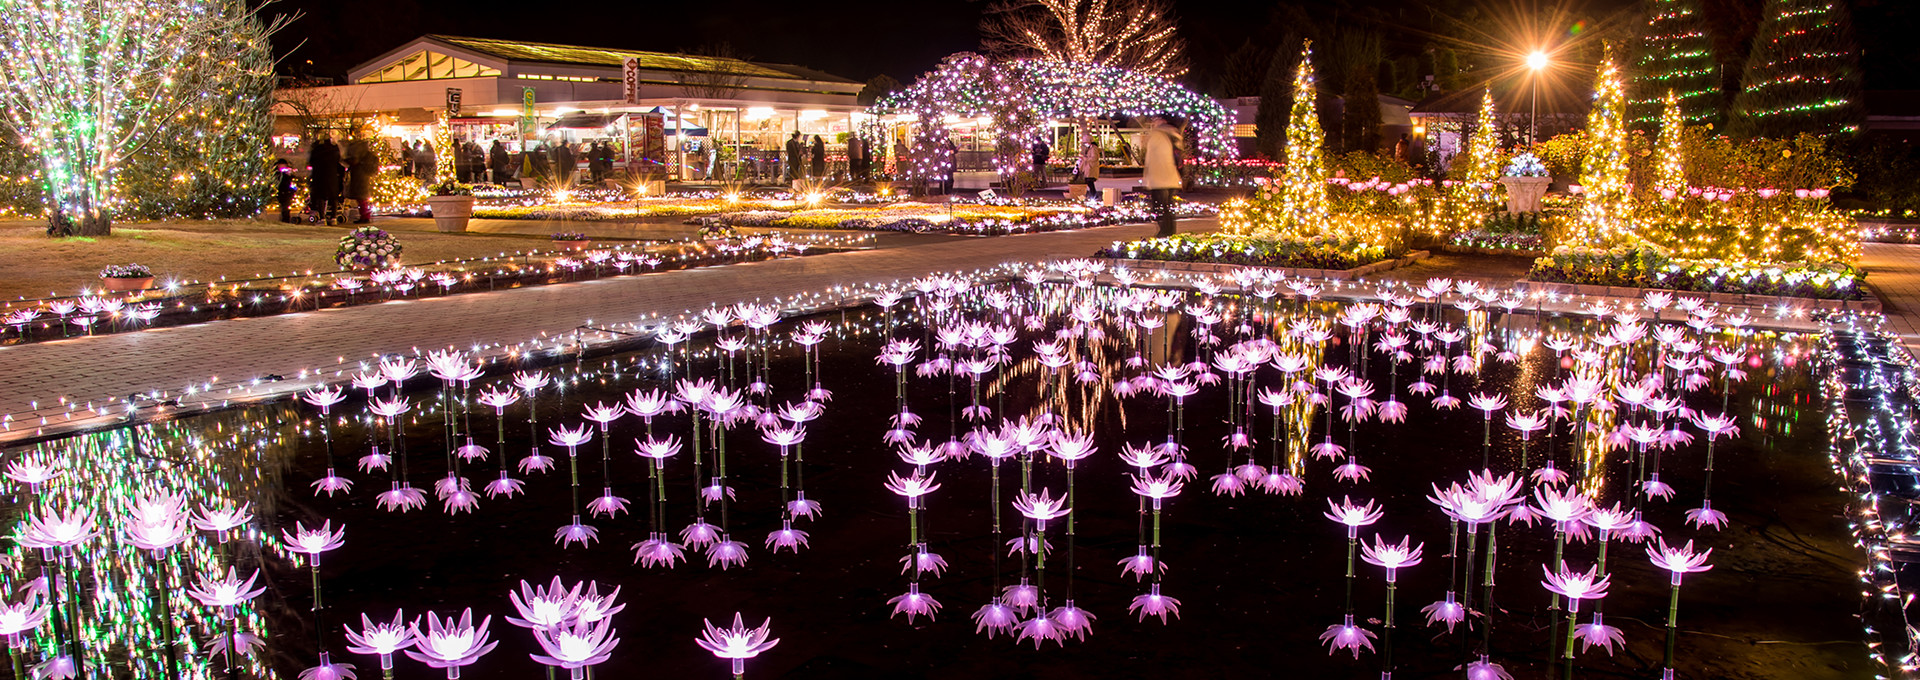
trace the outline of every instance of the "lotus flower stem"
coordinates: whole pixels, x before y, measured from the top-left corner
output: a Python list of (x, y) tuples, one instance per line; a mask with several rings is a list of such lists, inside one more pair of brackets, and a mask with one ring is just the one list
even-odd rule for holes
[(713, 437), (717, 448), (718, 485), (722, 487), (720, 498), (722, 520), (721, 529), (724, 534), (729, 526), (730, 498), (731, 494), (727, 493), (726, 444), (724, 421), (717, 418), (710, 421), (714, 429)]
[(1350, 527), (1349, 532), (1345, 579), (1345, 613), (1351, 616), (1353, 609), (1352, 592), (1356, 577), (1355, 560), (1358, 542), (1357, 537), (1357, 527)]
[(1466, 557), (1463, 564), (1464, 575), (1462, 585), (1462, 606), (1470, 613), (1473, 609), (1471, 597), (1473, 593), (1473, 571), (1475, 564), (1477, 541), (1477, 531), (1478, 523), (1470, 521), (1467, 523), (1466, 540)]
[(1675, 574), (1672, 582), (1669, 611), (1666, 624), (1666, 637), (1664, 667), (1670, 678), (1673, 671), (1677, 631), (1677, 611), (1679, 600), (1679, 575)]
[[(1077, 569), (1074, 551), (1076, 541), (1075, 520), (1076, 512), (1067, 514), (1067, 550), (1068, 568), (1066, 592), (1066, 597), (1070, 602), (1073, 598), (1073, 586)], [(1068, 485), (1067, 498), (1067, 507), (1071, 508), (1075, 507), (1074, 467), (1072, 462), (1068, 460), (1066, 473)]]
[(1394, 667), (1392, 657), (1392, 636), (1394, 625), (1396, 581), (1390, 578), (1387, 583), (1386, 606), (1383, 621), (1383, 666), (1382, 679), (1390, 678)]
[(227, 647), (226, 657), (228, 676), (230, 680), (238, 680), (240, 673), (237, 644), (237, 614), (233, 611), (233, 607), (229, 606), (225, 608)]
[(1002, 531), (1001, 508), (1000, 458), (991, 458), (991, 485), (992, 527), (994, 537), (991, 552), (993, 559), (993, 588), (991, 595), (997, 599), (1001, 593), (1001, 558), (1000, 551)]
[(655, 459), (654, 464), (650, 469), (650, 475), (654, 492), (654, 500), (650, 520), (651, 529), (656, 532), (663, 531), (666, 497), (664, 486), (664, 459)]
[(1498, 522), (1490, 522), (1487, 543), (1486, 562), (1484, 570), (1484, 586), (1483, 606), (1485, 613), (1483, 625), (1483, 640), (1482, 655), (1490, 655), (1493, 617), (1493, 591), (1495, 584), (1495, 571), (1498, 550), (1497, 535)]
[(1483, 421), (1483, 458), (1482, 469), (1490, 469), (1490, 442), (1491, 422), (1492, 412), (1489, 411)]
[[(1554, 569), (1564, 569), (1564, 550), (1566, 538), (1565, 528), (1563, 523), (1556, 522), (1555, 541), (1555, 550), (1552, 564)], [(1551, 592), (1549, 617), (1552, 625), (1549, 638), (1550, 644), (1559, 639), (1558, 633), (1559, 619), (1557, 614), (1561, 609), (1561, 598), (1557, 592)], [(1549, 676), (1551, 676), (1551, 668), (1556, 659), (1555, 650), (1550, 649), (1548, 656)]]
[(694, 482), (696, 518), (704, 518), (704, 506), (699, 480), (704, 479), (700, 415), (698, 405), (690, 405), (688, 409), (693, 422), (692, 431), (692, 439), (690, 451), (694, 467)]
[(1564, 641), (1565, 645), (1563, 657), (1564, 668), (1563, 673), (1563, 680), (1572, 680), (1574, 667), (1574, 644), (1576, 637), (1576, 630), (1578, 607), (1578, 600), (1570, 598), (1566, 623), (1567, 633)]
[(1151, 544), (1153, 560), (1153, 574), (1155, 583), (1160, 583), (1164, 569), (1160, 560), (1161, 538), (1161, 522), (1162, 506), (1161, 499), (1156, 498), (1153, 503), (1153, 531)]

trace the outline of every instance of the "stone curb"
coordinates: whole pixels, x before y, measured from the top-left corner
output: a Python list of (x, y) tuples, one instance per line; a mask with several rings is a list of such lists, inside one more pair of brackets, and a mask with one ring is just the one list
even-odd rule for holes
[(1155, 269), (1165, 271), (1224, 274), (1241, 269), (1259, 269), (1279, 272), (1288, 276), (1337, 280), (1355, 280), (1361, 277), (1407, 266), (1431, 256), (1429, 250), (1409, 251), (1401, 257), (1377, 262), (1346, 270), (1280, 267), (1252, 265), (1115, 258), (1097, 258), (1132, 269)]

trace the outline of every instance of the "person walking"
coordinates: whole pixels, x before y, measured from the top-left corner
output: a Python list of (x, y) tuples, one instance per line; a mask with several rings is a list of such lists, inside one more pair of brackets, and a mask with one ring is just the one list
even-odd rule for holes
[(784, 159), (786, 167), (786, 179), (792, 181), (800, 179), (802, 172), (802, 160), (805, 151), (800, 132), (794, 131), (786, 143)]
[(372, 222), (371, 196), (373, 179), (379, 170), (379, 159), (366, 139), (353, 139), (349, 144), (347, 157), (348, 167), (347, 197), (355, 201), (356, 213), (352, 221), (358, 225)]
[(502, 184), (510, 178), (511, 156), (500, 139), (494, 139), (488, 150), (488, 156), (492, 182), (496, 184)]
[(335, 213), (338, 207), (342, 178), (342, 161), (340, 149), (327, 134), (323, 134), (312, 147), (309, 154), (309, 207), (317, 211), (318, 219), (330, 226), (335, 224)]
[(1079, 180), (1087, 186), (1087, 195), (1091, 198), (1097, 191), (1097, 183), (1100, 176), (1100, 146), (1090, 139), (1083, 142), (1077, 169)]
[(864, 171), (862, 154), (865, 147), (864, 142), (858, 135), (848, 137), (847, 148), (848, 163), (847, 168), (848, 180), (856, 182), (864, 182)]
[(531, 174), (537, 184), (544, 185), (551, 176), (551, 153), (544, 143), (537, 143), (527, 154), (527, 164), (530, 168)]
[(816, 179), (825, 179), (827, 174), (826, 149), (823, 139), (818, 135), (814, 135), (810, 149), (810, 177)]
[(1176, 157), (1183, 140), (1182, 134), (1163, 117), (1156, 116), (1150, 119), (1150, 125), (1144, 134), (1144, 183), (1150, 194), (1151, 203), (1158, 225), (1157, 237), (1166, 237), (1174, 235), (1176, 227), (1173, 205), (1175, 191), (1183, 185)]
[(1031, 150), (1035, 176), (1039, 186), (1043, 186), (1049, 183), (1049, 170), (1048, 165), (1051, 155), (1051, 148), (1044, 139), (1035, 142)]
[(572, 186), (577, 168), (577, 156), (571, 144), (563, 142), (556, 146), (555, 157), (556, 171), (561, 187), (565, 188)]
[(424, 183), (432, 184), (437, 180), (437, 164), (440, 160), (436, 158), (436, 152), (433, 146), (423, 141), (415, 154), (416, 174), (417, 178)]
[(400, 159), (401, 172), (405, 175), (410, 177), (416, 175), (415, 158), (415, 150), (413, 144), (404, 140), (401, 140)]
[(280, 221), (284, 223), (291, 223), (291, 203), (296, 193), (296, 187), (294, 179), (294, 170), (284, 157), (276, 160), (273, 170), (277, 202), (280, 209)]

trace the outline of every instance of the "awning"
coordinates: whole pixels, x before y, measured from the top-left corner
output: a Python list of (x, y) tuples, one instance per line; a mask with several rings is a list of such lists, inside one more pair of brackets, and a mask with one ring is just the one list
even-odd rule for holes
[(574, 129), (587, 129), (596, 130), (605, 128), (611, 123), (614, 117), (609, 114), (602, 114), (581, 112), (567, 114), (548, 126), (547, 130)]

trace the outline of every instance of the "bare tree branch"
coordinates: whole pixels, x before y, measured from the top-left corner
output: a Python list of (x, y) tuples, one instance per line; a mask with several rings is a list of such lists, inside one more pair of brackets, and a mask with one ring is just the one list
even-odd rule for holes
[(1185, 73), (1184, 41), (1180, 38), (1169, 0), (998, 0), (988, 8), (981, 27), (985, 49), (1001, 57), (1035, 57), (1116, 67), (1173, 77)]

